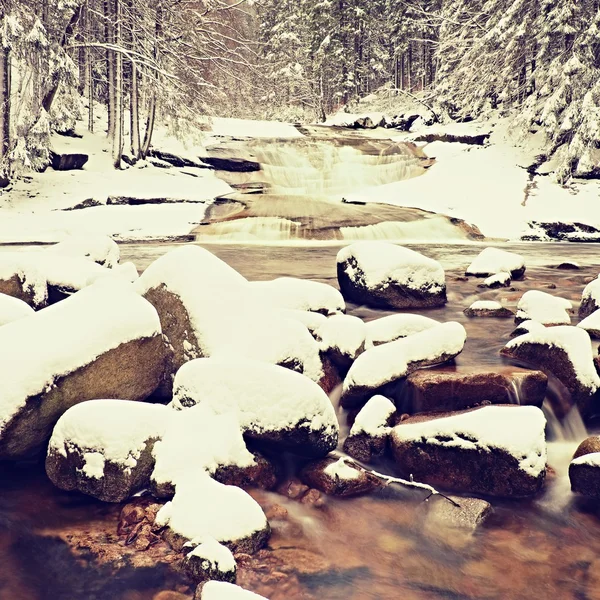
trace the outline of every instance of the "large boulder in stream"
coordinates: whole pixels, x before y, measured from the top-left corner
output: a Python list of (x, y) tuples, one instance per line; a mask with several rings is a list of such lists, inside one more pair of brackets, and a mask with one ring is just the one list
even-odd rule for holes
[(156, 309), (160, 318), (163, 332), (172, 350), (168, 369), (169, 375), (159, 395), (170, 398), (172, 391), (172, 379), (179, 368), (188, 361), (196, 358), (224, 356), (261, 360), (267, 363), (277, 364), (304, 374), (327, 388), (331, 386), (317, 343), (303, 322), (268, 301), (268, 295), (250, 285), (243, 276), (211, 253), (198, 246), (183, 246), (164, 255), (149, 266), (136, 283), (136, 288)]
[(488, 247), (483, 250), (473, 261), (465, 271), (466, 276), (488, 277), (502, 273), (508, 273), (512, 279), (520, 279), (524, 274), (526, 269), (523, 257), (517, 254), (493, 247)]
[(385, 308), (428, 308), (442, 306), (446, 303), (446, 287), (444, 270), (438, 262), (409, 249), (386, 242), (378, 241), (361, 241), (341, 249), (337, 256), (337, 271), (340, 288), (345, 298), (356, 303)]
[(427, 483), (455, 491), (507, 497), (523, 497), (536, 494), (543, 486), (546, 470), (545, 418), (541, 410), (535, 407), (509, 405), (511, 406), (489, 406), (460, 412), (417, 415), (404, 420), (393, 429), (391, 436), (392, 451), (399, 471), (403, 477), (413, 476), (416, 481)]
[(71, 406), (90, 399), (109, 398), (143, 400), (152, 394), (164, 376), (165, 352), (158, 316), (153, 307), (130, 288), (91, 286), (64, 301), (0, 328), (0, 347), (4, 351), (0, 365), (0, 459), (18, 459), (28, 457), (42, 450), (57, 421)]
[(466, 338), (466, 332), (463, 326), (456, 322), (448, 322), (433, 327), (399, 340), (373, 347), (361, 354), (351, 366), (344, 381), (341, 399), (341, 405), (345, 408), (361, 406), (371, 397), (377, 393), (389, 397), (394, 397), (393, 386), (412, 372), (420, 368), (446, 362), (453, 359), (462, 351)]
[(60, 418), (53, 431), (46, 460), (46, 471), (51, 481), (58, 487), (65, 490), (76, 490), (107, 502), (122, 502), (148, 486), (154, 465), (152, 450), (156, 441), (162, 438), (174, 413), (166, 406), (119, 400), (91, 400), (72, 407)]
[(535, 321), (547, 326), (564, 325), (570, 325), (570, 316), (569, 312), (572, 308), (572, 304), (569, 300), (559, 297), (554, 296), (538, 290), (529, 290), (523, 294), (517, 305), (517, 312), (515, 318), (516, 325), (528, 320)]
[(585, 286), (583, 291), (578, 313), (580, 318), (584, 319), (600, 308), (600, 276)]
[(173, 407), (180, 409), (187, 409), (198, 404), (207, 405), (217, 414), (231, 413), (237, 416), (244, 436), (265, 445), (311, 457), (323, 456), (337, 447), (339, 428), (334, 408), (324, 391), (314, 382), (305, 376), (282, 367), (252, 360), (211, 358), (194, 360), (185, 364), (177, 373), (174, 384)]
[(581, 443), (576, 450), (569, 466), (569, 475), (572, 491), (588, 497), (596, 498), (600, 498), (600, 436), (590, 436)]
[(40, 267), (30, 256), (13, 253), (0, 254), (0, 293), (11, 296), (23, 301), (36, 310), (42, 308), (47, 304), (48, 296), (47, 280)]
[(597, 410), (592, 399), (600, 386), (600, 379), (595, 367), (591, 341), (587, 332), (580, 328), (568, 326), (545, 327), (538, 322), (527, 322), (528, 333), (510, 340), (501, 351), (502, 355), (516, 360), (535, 365), (554, 375), (570, 393), (570, 399), (565, 399), (566, 404), (553, 407), (559, 418), (566, 414), (573, 403), (577, 404), (583, 415), (595, 414)]

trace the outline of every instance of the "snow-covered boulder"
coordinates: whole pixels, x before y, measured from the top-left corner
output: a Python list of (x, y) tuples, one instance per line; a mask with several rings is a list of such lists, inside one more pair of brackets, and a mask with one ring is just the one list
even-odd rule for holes
[[(137, 290), (155, 306), (160, 316), (163, 331), (173, 349), (169, 371), (173, 376), (184, 363), (195, 358), (220, 356), (250, 358), (284, 366), (302, 373), (318, 382), (326, 379), (318, 344), (300, 320), (292, 318), (274, 306), (266, 303), (265, 295), (254, 290), (241, 275), (211, 253), (197, 246), (183, 246), (165, 255), (150, 265), (135, 284)], [(168, 381), (162, 392), (166, 397), (170, 397), (172, 381)]]
[(569, 466), (569, 475), (572, 491), (593, 498), (600, 498), (600, 437), (596, 436), (592, 436), (585, 439), (578, 447)]
[(33, 315), (34, 311), (30, 305), (18, 298), (6, 294), (0, 293), (0, 326), (19, 319)]
[(507, 404), (516, 403), (541, 407), (546, 394), (548, 379), (542, 371), (533, 371), (516, 369), (511, 373), (500, 373), (487, 371), (468, 373), (441, 371), (430, 369), (419, 370), (409, 375), (406, 381), (405, 396), (407, 401), (401, 408), (402, 412), (413, 414), (425, 412), (450, 411), (461, 410), (486, 403), (497, 404)]
[(357, 466), (353, 461), (349, 461), (344, 458), (328, 457), (310, 462), (300, 471), (299, 477), (304, 483), (312, 488), (317, 489), (329, 495), (346, 497), (369, 493), (382, 486), (381, 480)]
[(596, 372), (591, 341), (587, 332), (580, 328), (568, 326), (546, 327), (538, 323), (530, 323), (529, 332), (509, 341), (501, 351), (502, 355), (531, 364), (536, 365), (548, 371), (561, 381), (571, 395), (572, 402), (577, 403), (582, 412), (586, 413), (592, 409), (592, 397), (600, 386), (600, 378)]
[(204, 471), (221, 482), (242, 486), (255, 482), (264, 487), (272, 487), (275, 482), (275, 476), (267, 462), (249, 452), (243, 439), (236, 413), (216, 414), (210, 404), (202, 403), (183, 411), (172, 411), (170, 424), (164, 435), (154, 446), (153, 451), (155, 466), (151, 478), (152, 491), (158, 497), (172, 497), (179, 479), (187, 477), (190, 471)]
[(582, 293), (582, 298), (578, 313), (580, 318), (584, 318), (587, 317), (600, 308), (600, 276), (588, 284), (587, 284)]
[(495, 274), (488, 277), (480, 284), (476, 287), (485, 288), (496, 289), (502, 287), (509, 287), (512, 281), (510, 273), (504, 272), (499, 273)]
[(39, 311), (30, 317), (0, 327), (0, 347), (4, 350), (0, 364), (0, 458), (19, 458), (36, 453), (50, 436), (53, 427), (63, 413), (72, 406), (89, 399), (112, 398), (143, 400), (153, 393), (164, 376), (165, 351), (158, 316), (153, 307), (133, 291), (124, 287), (104, 289), (92, 286), (55, 305)]
[(554, 296), (538, 290), (529, 290), (523, 294), (517, 305), (517, 312), (515, 318), (517, 324), (529, 320), (536, 321), (544, 325), (552, 326), (559, 325), (570, 325), (570, 316), (569, 312), (572, 308), (572, 304), (569, 300), (559, 297)]
[(120, 251), (118, 246), (113, 239), (108, 236), (100, 235), (87, 234), (85, 235), (73, 235), (58, 243), (48, 248), (45, 252), (52, 255), (73, 257), (78, 258), (86, 258), (107, 268), (113, 268), (118, 265), (120, 258)]
[(251, 439), (309, 456), (323, 456), (336, 447), (339, 428), (334, 409), (328, 397), (318, 385), (305, 376), (282, 367), (252, 360), (210, 358), (191, 361), (183, 366), (176, 375), (174, 384), (173, 407), (181, 409), (201, 404), (207, 404), (218, 414), (232, 413), (236, 415), (244, 435)]
[(463, 349), (466, 338), (466, 332), (463, 326), (456, 322), (447, 322), (399, 340), (371, 348), (360, 355), (353, 364), (344, 380), (341, 401), (341, 405), (346, 408), (358, 406), (377, 393), (387, 396), (386, 386), (406, 377), (409, 373), (419, 368), (449, 361), (456, 357)]
[(244, 589), (236, 585), (224, 582), (214, 581), (208, 581), (197, 589), (194, 600), (267, 600), (265, 597)]
[(305, 280), (291, 277), (282, 277), (269, 281), (261, 281), (251, 282), (250, 286), (262, 293), (275, 305), (281, 308), (315, 312), (328, 316), (345, 311), (345, 303), (340, 291), (327, 284), (309, 280)]
[(328, 318), (324, 315), (320, 313), (308, 311), (304, 311), (292, 309), (285, 309), (280, 313), (285, 317), (290, 318), (298, 321), (304, 325), (315, 339), (317, 338), (317, 330), (327, 322)]
[(235, 583), (236, 579), (236, 563), (231, 550), (218, 542), (212, 538), (208, 538), (201, 543), (197, 545), (186, 554), (181, 567), (196, 584), (205, 581), (223, 581), (231, 583)]
[(65, 412), (55, 426), (49, 443), (46, 461), (46, 471), (51, 481), (58, 487), (65, 490), (77, 490), (106, 502), (122, 502), (140, 490), (148, 487), (154, 464), (152, 449), (156, 441), (163, 437), (174, 411), (162, 405), (150, 404), (120, 400), (91, 400), (74, 406)]
[(600, 310), (596, 310), (582, 320), (577, 326), (587, 331), (590, 336), (595, 339), (600, 339)]
[(520, 279), (524, 274), (526, 269), (523, 257), (515, 253), (509, 252), (498, 248), (488, 247), (483, 250), (473, 261), (466, 270), (465, 274), (480, 277), (488, 277), (502, 273), (509, 273), (512, 279)]
[(481, 301), (476, 301), (463, 311), (466, 316), (472, 318), (476, 317), (497, 318), (510, 318), (514, 316), (514, 313), (509, 309), (505, 307), (500, 303), (495, 301), (489, 301), (479, 300)]
[(371, 398), (360, 411), (356, 417), (349, 434), (344, 443), (344, 450), (352, 457), (360, 461), (369, 463), (373, 458), (377, 458), (385, 454), (390, 427), (394, 425), (396, 409), (393, 403), (387, 398), (377, 394)]
[(446, 287), (444, 270), (439, 263), (412, 250), (383, 241), (360, 241), (341, 249), (337, 256), (337, 271), (340, 288), (344, 297), (356, 303), (387, 308), (425, 308), (441, 306), (446, 303)]
[(42, 308), (46, 305), (48, 297), (47, 281), (39, 266), (31, 257), (33, 253), (29, 254), (6, 253), (0, 255), (0, 292), (24, 301), (36, 310)]
[(535, 494), (543, 487), (546, 471), (545, 418), (541, 410), (535, 407), (517, 406), (487, 406), (481, 408), (438, 416), (417, 415), (404, 420), (393, 429), (391, 436), (391, 444), (398, 469), (403, 476), (456, 491), (511, 497), (521, 497)]
[(336, 315), (331, 317), (320, 327), (315, 332), (317, 337), (320, 341), (321, 350), (326, 353), (337, 367), (346, 372), (355, 359), (364, 351), (366, 331), (365, 324), (360, 318), (354, 316), (344, 315)]
[(177, 550), (182, 549), (185, 543), (199, 544), (209, 537), (226, 546), (234, 552), (253, 553), (266, 544), (270, 534), (270, 529), (267, 519), (258, 503), (240, 488), (221, 484), (200, 471), (178, 482), (174, 498), (160, 509), (156, 518), (156, 525), (169, 527), (165, 537), (171, 546)]
[(416, 314), (401, 313), (383, 317), (370, 321), (366, 323), (366, 333), (365, 348), (368, 348), (397, 340), (436, 326), (440, 322), (425, 316)]

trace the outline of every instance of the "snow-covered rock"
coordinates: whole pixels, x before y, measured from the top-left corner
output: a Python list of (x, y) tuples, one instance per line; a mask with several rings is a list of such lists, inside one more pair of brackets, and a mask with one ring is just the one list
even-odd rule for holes
[(583, 329), (588, 332), (591, 337), (596, 339), (600, 338), (600, 310), (596, 310), (582, 320), (577, 326)]
[(583, 291), (581, 303), (579, 309), (579, 317), (583, 319), (583, 318), (587, 317), (600, 308), (600, 276), (588, 284), (587, 284)]
[(64, 256), (79, 258), (86, 258), (107, 268), (113, 268), (118, 265), (120, 258), (120, 251), (118, 246), (113, 239), (108, 236), (91, 234), (92, 235), (74, 235), (48, 248), (45, 252), (53, 255)]
[(204, 471), (219, 480), (219, 475), (225, 472), (235, 471), (239, 482), (245, 472), (247, 479), (259, 474), (260, 466), (252, 453), (249, 452), (243, 439), (237, 416), (233, 411), (217, 415), (209, 403), (202, 403), (183, 411), (172, 411), (170, 425), (162, 439), (154, 444), (153, 455), (156, 462), (152, 477), (152, 489), (155, 495), (162, 497), (171, 497), (179, 480), (188, 476), (189, 472)]
[(86, 400), (100, 398), (145, 399), (157, 388), (164, 374), (165, 352), (158, 315), (152, 306), (132, 290), (124, 287), (106, 289), (92, 286), (55, 305), (39, 311), (30, 317), (0, 327), (0, 346), (3, 350), (0, 372), (2, 387), (0, 394), (0, 458), (18, 458), (29, 455), (38, 450), (50, 436), (53, 427), (63, 413), (72, 406)]
[(236, 563), (232, 553), (229, 549), (212, 538), (208, 538), (200, 544), (196, 546), (186, 554), (182, 564), (184, 571), (197, 583), (205, 581), (223, 581), (231, 583), (235, 583), (236, 577)]
[(330, 359), (341, 369), (345, 371), (349, 368), (353, 361), (364, 351), (366, 331), (365, 324), (360, 318), (354, 316), (344, 315), (336, 315), (331, 317), (317, 329), (315, 333), (320, 342), (321, 350), (325, 352)]
[(296, 320), (306, 326), (311, 335), (316, 338), (318, 329), (325, 324), (328, 320), (326, 316), (320, 313), (290, 309), (284, 309), (282, 312), (282, 316)]
[(405, 377), (411, 372), (419, 368), (445, 362), (454, 358), (462, 351), (466, 338), (466, 332), (463, 326), (456, 322), (447, 322), (399, 340), (371, 348), (360, 355), (351, 367), (344, 381), (341, 402), (342, 406), (347, 408), (363, 404), (365, 400), (378, 393), (386, 394), (385, 387)]
[(18, 298), (6, 294), (0, 293), (0, 326), (19, 319), (33, 315), (34, 311), (30, 305)]
[[(183, 246), (165, 255), (150, 265), (135, 284), (137, 290), (155, 306), (161, 319), (163, 332), (169, 341), (173, 353), (169, 371), (173, 376), (183, 364), (195, 358), (223, 356), (227, 357), (250, 358), (284, 366), (302, 373), (317, 382), (326, 378), (317, 343), (304, 324), (265, 302), (265, 295), (253, 289), (241, 275), (211, 253), (197, 246)], [(162, 391), (165, 396), (170, 397), (171, 384), (170, 380)]]
[(244, 589), (236, 585), (224, 582), (213, 581), (209, 581), (197, 589), (201, 590), (196, 592), (194, 600), (267, 600), (265, 597)]
[(510, 318), (514, 316), (514, 313), (509, 309), (505, 307), (500, 303), (495, 301), (487, 301), (479, 300), (481, 301), (476, 301), (463, 311), (466, 316), (471, 318), (478, 317), (505, 318)]
[(244, 435), (255, 440), (270, 444), (309, 456), (325, 455), (336, 447), (339, 427), (333, 406), (324, 391), (314, 382), (303, 375), (276, 365), (244, 359), (209, 358), (191, 361), (182, 366), (175, 377), (173, 400), (173, 407), (181, 409), (201, 404), (207, 404), (218, 414), (232, 413), (237, 416)]
[(394, 423), (396, 411), (394, 404), (386, 397), (379, 395), (372, 397), (358, 413), (348, 436), (344, 442), (344, 450), (355, 459), (368, 463), (374, 458), (382, 456), (385, 452), (390, 428)]
[(351, 461), (341, 458), (328, 457), (310, 462), (300, 471), (299, 477), (304, 483), (312, 488), (317, 489), (329, 495), (346, 497), (369, 493), (382, 486), (381, 481), (377, 478), (359, 467)]
[(473, 261), (466, 270), (465, 274), (480, 277), (488, 277), (502, 273), (509, 273), (512, 279), (518, 279), (522, 277), (525, 271), (525, 265), (523, 257), (515, 253), (509, 252), (498, 248), (488, 247), (483, 250)]
[(399, 470), (406, 477), (411, 475), (417, 480), (457, 491), (503, 496), (519, 497), (533, 495), (543, 487), (546, 471), (545, 418), (541, 410), (535, 407), (519, 406), (486, 406), (477, 409), (431, 417), (421, 415), (405, 419), (392, 430), (391, 441), (395, 460)]
[(18, 254), (13, 252), (0, 255), (0, 293), (20, 299), (36, 309), (42, 308), (46, 305), (48, 297), (47, 281), (39, 266), (31, 258), (32, 254)]
[(545, 327), (538, 323), (533, 322), (528, 325), (529, 332), (509, 341), (501, 351), (502, 355), (536, 365), (548, 371), (561, 381), (570, 393), (572, 402), (577, 403), (582, 413), (586, 413), (592, 409), (592, 396), (600, 386), (600, 379), (595, 368), (591, 341), (587, 332), (580, 328), (568, 326)]
[(169, 527), (166, 537), (173, 548), (179, 550), (186, 543), (198, 544), (210, 537), (235, 552), (253, 553), (266, 544), (270, 534), (269, 524), (260, 506), (244, 491), (238, 487), (224, 485), (214, 480), (200, 470), (179, 481), (174, 498), (160, 509), (156, 518), (156, 525)]
[(552, 326), (557, 325), (570, 325), (570, 316), (568, 311), (572, 310), (572, 305), (570, 301), (566, 299), (554, 296), (538, 290), (529, 290), (523, 294), (517, 305), (517, 312), (514, 320), (518, 324), (524, 321), (531, 320), (536, 321), (544, 325)]
[(260, 292), (265, 294), (273, 304), (281, 308), (315, 312), (325, 315), (331, 315), (345, 311), (345, 302), (340, 292), (333, 287), (324, 283), (290, 277), (282, 277), (271, 281), (259, 281), (251, 282), (250, 285)]
[(446, 287), (444, 270), (438, 262), (409, 249), (382, 241), (360, 241), (343, 248), (337, 255), (337, 269), (339, 286), (344, 297), (356, 303), (388, 308), (423, 308), (441, 306), (446, 303)]
[(494, 289), (502, 287), (509, 287), (512, 281), (510, 273), (506, 272), (501, 272), (490, 276), (486, 278), (478, 287), (483, 288), (487, 288)]
[(49, 443), (46, 461), (46, 471), (51, 481), (58, 487), (65, 490), (77, 490), (106, 502), (122, 502), (140, 490), (148, 487), (154, 463), (152, 449), (157, 440), (162, 438), (174, 413), (166, 406), (119, 400), (91, 400), (74, 406), (64, 413), (55, 426)]
[(515, 368), (512, 373), (483, 371), (469, 373), (423, 369), (410, 374), (406, 381), (405, 394), (406, 401), (400, 408), (401, 412), (412, 414), (427, 412), (450, 411), (460, 410), (487, 403), (496, 404), (509, 404), (516, 403), (541, 407), (546, 394), (548, 379), (544, 372)]
[(569, 466), (569, 475), (572, 491), (593, 498), (600, 498), (600, 437), (596, 436), (590, 436), (581, 443), (576, 450)]
[(366, 323), (366, 335), (365, 348), (369, 348), (400, 339), (433, 327), (439, 324), (440, 322), (422, 315), (416, 314), (401, 313), (379, 318)]

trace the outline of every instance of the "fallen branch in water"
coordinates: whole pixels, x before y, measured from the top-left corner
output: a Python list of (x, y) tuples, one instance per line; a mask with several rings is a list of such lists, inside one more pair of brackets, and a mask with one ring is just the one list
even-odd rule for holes
[(456, 507), (460, 508), (460, 504), (444, 494), (440, 492), (430, 485), (414, 481), (412, 474), (408, 480), (383, 474), (368, 468), (354, 459), (338, 452), (332, 452), (331, 454), (348, 462), (368, 473), (372, 475), (381, 481), (385, 482), (385, 486), (395, 483), (406, 487), (428, 491), (429, 493), (424, 499), (424, 501), (428, 501), (432, 496), (439, 496), (447, 500)]

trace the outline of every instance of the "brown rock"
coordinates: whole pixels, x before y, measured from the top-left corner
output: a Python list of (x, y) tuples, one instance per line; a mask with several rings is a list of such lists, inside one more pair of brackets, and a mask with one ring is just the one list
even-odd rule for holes
[[(230, 551), (214, 541), (209, 541), (208, 543), (199, 545), (185, 555), (182, 564), (183, 569), (194, 583), (198, 583), (211, 580), (235, 583), (236, 579), (236, 570), (234, 558)], [(218, 552), (223, 558), (227, 555), (232, 564), (226, 566), (233, 566), (228, 571), (220, 561), (215, 559), (215, 552)]]
[[(306, 484), (323, 492), (328, 495), (332, 495), (345, 497), (369, 493), (382, 486), (380, 480), (351, 462), (346, 462), (342, 459), (328, 457), (317, 461), (312, 461), (305, 466), (300, 473), (300, 477)], [(328, 473), (327, 468), (333, 465), (340, 466), (332, 473)]]
[(595, 461), (583, 462), (575, 460), (588, 455), (600, 452), (600, 436), (590, 436), (581, 443), (576, 450), (572, 461), (569, 466), (569, 475), (572, 491), (579, 494), (594, 498), (600, 498), (600, 461)]
[[(515, 371), (509, 375), (493, 372), (466, 373), (439, 371), (428, 369), (414, 372), (407, 378), (405, 396), (407, 400), (402, 410), (411, 413), (460, 410), (476, 406), (486, 402), (494, 404), (509, 404), (517, 402), (521, 404), (541, 407), (545, 397), (548, 380), (546, 375), (540, 371)], [(515, 398), (517, 390), (519, 397)]]
[(514, 312), (509, 309), (505, 307), (493, 309), (475, 309), (468, 307), (463, 311), (465, 315), (470, 318), (510, 318), (514, 317)]
[(219, 467), (215, 473), (214, 478), (221, 483), (228, 485), (233, 485), (243, 488), (256, 487), (268, 490), (273, 489), (277, 483), (277, 474), (275, 466), (263, 456), (255, 452), (254, 455), (256, 464), (249, 467), (227, 466)]
[(575, 452), (573, 456), (573, 459), (577, 458), (581, 456), (588, 454), (600, 452), (600, 436), (590, 436), (580, 443)]
[(586, 298), (583, 298), (578, 310), (578, 314), (580, 319), (584, 319), (600, 308), (600, 305), (598, 305), (594, 297), (590, 295)]
[(46, 305), (48, 297), (47, 284), (45, 284), (45, 290), (40, 290), (35, 283), (30, 283), (24, 274), (16, 274), (5, 279), (0, 279), (0, 293), (15, 297), (25, 302), (33, 308), (37, 310), (42, 308)]

